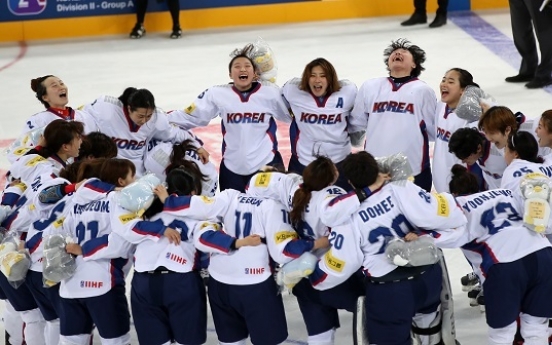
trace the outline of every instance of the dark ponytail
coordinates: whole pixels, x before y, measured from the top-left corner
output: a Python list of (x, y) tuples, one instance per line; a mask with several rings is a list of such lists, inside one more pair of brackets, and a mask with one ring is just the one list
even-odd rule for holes
[(451, 169), (451, 179), (449, 183), (449, 189), (452, 194), (457, 195), (470, 195), (479, 192), (479, 185), (476, 177), (473, 173), (469, 172), (465, 166), (459, 164), (455, 164)]
[(194, 177), (196, 192), (201, 195), (202, 192), (202, 186), (201, 181), (208, 181), (208, 176), (203, 174), (197, 165), (194, 161), (187, 160), (185, 157), (188, 152), (197, 153), (197, 148), (192, 144), (192, 140), (187, 140), (179, 144), (173, 145), (173, 149), (170, 158), (170, 162), (166, 169), (165, 168), (165, 173), (168, 175), (170, 171), (176, 168), (181, 168), (189, 172)]
[(36, 97), (45, 107), (47, 110), (50, 106), (49, 103), (43, 100), (43, 96), (47, 94), (47, 89), (43, 82), (49, 77), (53, 77), (53, 75), (47, 75), (45, 76), (36, 78), (31, 80), (31, 83), (30, 83), (32, 91), (35, 92)]
[(138, 108), (153, 109), (156, 108), (153, 94), (149, 90), (145, 89), (137, 89), (133, 87), (129, 87), (124, 90), (122, 95), (117, 98), (122, 102), (126, 110), (128, 106), (132, 112)]
[(294, 194), (292, 202), (292, 209), (290, 213), (291, 224), (298, 225), (302, 219), (302, 215), (310, 200), (312, 191), (319, 191), (326, 187), (330, 186), (336, 179), (336, 172), (337, 170), (333, 162), (328, 157), (318, 157), (306, 167), (303, 172), (303, 184), (299, 187)]

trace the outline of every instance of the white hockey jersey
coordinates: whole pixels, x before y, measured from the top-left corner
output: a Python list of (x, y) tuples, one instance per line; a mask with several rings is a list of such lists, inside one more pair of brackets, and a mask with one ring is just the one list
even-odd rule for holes
[(407, 233), (423, 231), (432, 234), (437, 244), (440, 240), (440, 231), (446, 231), (455, 235), (446, 242), (441, 242), (440, 246), (447, 246), (448, 242), (452, 242), (464, 232), (450, 229), (460, 228), (466, 225), (466, 218), (450, 194), (429, 194), (409, 181), (406, 185), (387, 184), (373, 194), (361, 204), (345, 224), (333, 228), (330, 237), (331, 249), (322, 257), (313, 273), (309, 278), (314, 287), (319, 290), (326, 290), (336, 286), (343, 282), (362, 266), (366, 275), (374, 277), (382, 277), (398, 267), (389, 262), (385, 254), (386, 245), (391, 239), (399, 237), (403, 238)]
[(543, 162), (540, 167), (539, 170), (544, 174), (549, 177), (552, 177), (552, 153), (549, 154), (544, 156), (543, 157)]
[[(113, 215), (113, 232), (136, 246), (134, 257), (134, 267), (137, 272), (153, 271), (159, 267), (165, 267), (171, 271), (183, 273), (189, 272), (198, 268), (199, 254), (194, 245), (194, 238), (199, 235), (199, 230), (208, 229), (216, 231), (218, 225), (208, 222), (174, 217), (163, 213), (156, 214), (150, 221), (144, 221), (135, 214), (119, 209), (117, 213)], [(181, 233), (181, 241), (179, 245), (171, 244), (167, 238), (163, 236), (166, 227), (171, 227)]]
[(292, 199), (295, 192), (303, 181), (300, 175), (292, 173), (286, 174), (278, 172), (261, 172), (252, 176), (246, 188), (246, 193), (252, 196), (272, 199), (277, 201), (285, 207), (286, 211), (290, 212), (292, 205)]
[(280, 89), (274, 84), (268, 82), (256, 83), (254, 87), (248, 94), (242, 93), (230, 84), (215, 86), (204, 91), (197, 98), (185, 111), (177, 110), (169, 113), (169, 121), (185, 128), (192, 128), (200, 126), (205, 126), (214, 118), (220, 115), (223, 138), (222, 151), (225, 166), (234, 173), (242, 175), (252, 174), (263, 166), (272, 161), (278, 148), (275, 119), (285, 122), (291, 122), (291, 116), (281, 96)]
[(349, 122), (349, 132), (366, 131), (366, 140), (364, 149), (376, 157), (383, 157), (402, 152), (408, 157), (414, 175), (418, 175), (422, 170), (429, 167), (429, 142), (435, 132), (434, 126), (437, 103), (435, 92), (426, 83), (415, 78), (399, 86), (395, 85), (391, 78), (375, 78), (367, 81), (360, 87)]
[[(61, 282), (60, 289), (60, 296), (64, 298), (83, 298), (103, 295), (117, 285), (124, 285), (125, 275), (123, 269), (131, 256), (133, 250), (132, 245), (111, 231), (111, 220), (110, 213), (116, 200), (117, 192), (111, 192), (104, 198), (83, 204), (74, 203), (62, 223), (63, 231), (72, 235), (81, 246), (83, 254), (76, 257), (77, 269), (73, 276)], [(55, 230), (53, 225), (44, 236)]]
[[(225, 190), (213, 199), (202, 197), (182, 197), (170, 196), (165, 202), (164, 213), (171, 215), (206, 219), (208, 215), (216, 215), (222, 219), (223, 225), (223, 230), (203, 229), (195, 241), (196, 247), (203, 252), (211, 252), (209, 271), (211, 277), (223, 283), (235, 285), (247, 285), (256, 284), (264, 281), (272, 275), (270, 259), (282, 264), (288, 262), (313, 248), (314, 241), (298, 240), (298, 235), (293, 229), (289, 221), (289, 216), (284, 206), (273, 200), (254, 197), (232, 190)], [(242, 238), (255, 233), (264, 239), (263, 244), (255, 247), (243, 247), (231, 252), (230, 247), (233, 240), (227, 236), (220, 236), (220, 230), (234, 238)]]
[(499, 189), (455, 198), (468, 220), (468, 224), (465, 230), (466, 235), (458, 240), (457, 247), (462, 246), (463, 251), (469, 251), (473, 254), (478, 254), (481, 258), (480, 268), (484, 277), (493, 264), (512, 262), (543, 248), (552, 246), (544, 235), (531, 231), (524, 227), (522, 217), (522, 211), (516, 208), (515, 198), (511, 190)]
[(500, 189), (507, 189), (511, 190), (515, 194), (520, 194), (520, 187), (521, 179), (526, 175), (530, 173), (541, 173), (542, 164), (538, 163), (535, 163), (519, 159), (513, 159), (511, 163), (505, 169), (501, 180)]
[(301, 78), (292, 78), (282, 88), (282, 95), (289, 105), (294, 116), (290, 129), (289, 137), (291, 142), (292, 154), (296, 156), (301, 164), (307, 165), (320, 155), (329, 157), (333, 162), (341, 162), (351, 151), (351, 145), (347, 129), (349, 116), (354, 104), (357, 92), (357, 88), (355, 84), (347, 80), (339, 80), (340, 90), (319, 99), (308, 91), (300, 90)]
[(500, 188), (501, 181), (504, 171), (507, 166), (503, 155), (500, 150), (496, 148), (495, 144), (488, 141), (485, 141), (483, 149), (483, 153), (482, 157), (477, 160), (477, 163), (480, 167), (483, 173), (483, 177), (487, 185), (487, 189), (495, 189)]
[(73, 109), (69, 107), (65, 111), (57, 109), (49, 108), (43, 111), (37, 113), (31, 116), (26, 123), (21, 133), (23, 134), (35, 129), (47, 126), (50, 123), (55, 120), (62, 119), (68, 121), (82, 121), (83, 116), (82, 111)]
[(170, 142), (181, 142), (192, 138), (197, 147), (201, 147), (193, 134), (170, 124), (166, 114), (159, 109), (155, 109), (153, 116), (147, 123), (141, 126), (136, 125), (130, 118), (121, 101), (115, 97), (109, 96), (101, 96), (93, 102), (84, 106), (83, 121), (85, 124), (85, 133), (99, 131), (111, 137), (117, 146), (118, 150), (118, 157), (128, 159), (132, 161), (136, 168), (136, 176), (139, 177), (143, 175), (144, 171), (143, 160), (146, 148), (146, 143), (153, 138)]
[[(145, 171), (154, 173), (161, 181), (166, 181), (166, 175), (165, 170), (169, 164), (173, 145), (172, 143), (160, 142), (156, 140), (151, 140), (148, 144), (144, 162)], [(202, 195), (213, 197), (218, 189), (218, 171), (214, 164), (210, 162), (203, 164), (198, 154), (194, 151), (187, 151), (186, 154), (185, 159), (196, 163), (202, 174), (206, 175), (207, 179), (206, 181), (201, 181), (202, 187)]]
[(478, 123), (477, 121), (469, 123), (465, 120), (458, 117), (445, 103), (439, 102), (436, 115), (434, 151), (433, 155), (432, 170), (433, 183), (436, 191), (440, 193), (443, 192), (449, 192), (449, 183), (451, 179), (451, 169), (453, 165), (458, 164), (466, 165), (452, 153), (449, 152), (449, 139), (456, 130), (467, 127), (477, 127)]
[[(114, 186), (103, 182), (97, 179), (90, 179), (74, 192), (65, 196), (55, 204), (46, 204), (39, 201), (39, 193), (49, 187), (70, 182), (62, 178), (54, 178), (42, 182), (32, 200), (32, 208), (33, 212), (30, 219), (31, 223), (28, 229), (25, 247), (28, 249), (31, 256), (31, 265), (30, 269), (37, 272), (42, 272), (43, 268), (42, 264), (43, 258), (43, 233), (52, 230), (45, 230), (54, 225), (57, 220), (64, 219), (66, 215), (70, 212), (74, 203), (83, 204), (96, 200), (105, 198), (106, 194), (114, 188)], [(62, 223), (57, 224), (58, 228)]]

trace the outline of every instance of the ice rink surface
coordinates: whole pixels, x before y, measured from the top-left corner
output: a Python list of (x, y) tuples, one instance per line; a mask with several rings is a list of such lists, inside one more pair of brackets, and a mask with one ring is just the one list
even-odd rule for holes
[[(333, 63), (340, 79), (349, 79), (359, 86), (367, 79), (387, 75), (382, 53), (390, 41), (399, 38), (408, 38), (427, 52), (426, 69), (420, 77), (438, 92), (439, 82), (448, 68), (459, 67), (470, 71), (479, 85), (500, 103), (531, 118), (540, 116), (544, 110), (552, 108), (552, 89), (528, 90), (521, 84), (510, 84), (503, 82), (505, 77), (517, 74), (520, 59), (512, 43), (509, 13), (504, 11), (461, 13), (452, 14), (446, 26), (431, 30), (425, 25), (403, 28), (398, 23), (406, 18), (393, 17), (201, 31), (185, 33), (181, 40), (168, 40), (168, 33), (150, 34), (139, 40), (129, 40), (126, 36), (70, 41), (32, 42), (0, 46), (0, 92), (5, 109), (0, 112), (0, 145), (2, 150), (19, 135), (27, 118), (43, 109), (30, 88), (30, 79), (52, 73), (61, 78), (69, 87), (70, 106), (75, 107), (92, 101), (101, 94), (119, 96), (126, 87), (148, 88), (155, 95), (157, 105), (166, 110), (186, 108), (206, 87), (229, 82), (228, 72), (229, 53), (260, 36), (269, 43), (276, 55), (279, 70), (278, 85), (294, 77), (300, 77), (305, 65), (316, 57), (324, 57)], [(458, 339), (463, 345), (482, 345), (486, 343), (485, 314), (469, 306), (466, 294), (461, 291), (460, 278), (471, 270), (459, 250), (447, 250), (446, 257), (453, 288)], [(289, 338), (285, 344), (306, 344), (306, 331), (295, 298), (290, 295), (284, 296), (288, 318)], [(219, 163), (221, 136), (218, 121), (213, 121), (210, 126), (195, 131), (205, 142), (213, 161)], [(337, 333), (336, 344), (352, 344), (351, 326), (352, 314), (341, 313), (341, 327)], [(286, 126), (280, 124), (278, 132), (281, 153), (289, 158), (289, 143)], [(210, 320), (207, 344), (217, 344), (214, 326)], [(4, 155), (0, 156), (0, 169), (4, 170), (8, 168)], [(134, 335), (133, 344), (139, 344)], [(93, 344), (101, 344), (97, 338)]]

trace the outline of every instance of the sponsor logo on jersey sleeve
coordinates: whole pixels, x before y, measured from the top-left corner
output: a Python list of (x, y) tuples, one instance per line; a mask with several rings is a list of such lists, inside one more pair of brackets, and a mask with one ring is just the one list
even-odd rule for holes
[(324, 256), (324, 260), (328, 268), (329, 268), (337, 272), (342, 272), (345, 265), (344, 261), (339, 259), (332, 255), (332, 251), (330, 249)]
[(255, 180), (255, 187), (267, 187), (269, 183), (271, 178), (271, 174), (269, 173), (259, 173)]
[(298, 234), (296, 232), (288, 231), (280, 231), (275, 234), (275, 240), (276, 244), (279, 244), (287, 240), (288, 239), (296, 239), (298, 238)]
[(38, 164), (43, 162), (47, 160), (45, 158), (41, 156), (38, 156), (30, 160), (26, 163), (26, 166), (32, 167), (37, 165)]
[(138, 218), (139, 216), (135, 213), (127, 213), (129, 214), (124, 214), (120, 216), (119, 215), (119, 219), (123, 225), (134, 219)]
[(450, 212), (448, 200), (447, 201), (446, 197), (440, 194), (435, 194), (434, 196), (436, 197), (438, 205), (437, 206), (437, 213), (439, 216), (448, 217)]
[(195, 103), (190, 104), (186, 109), (185, 107), (185, 113), (189, 114), (190, 116), (193, 113), (196, 108), (196, 107)]
[(201, 195), (203, 196), (200, 196), (200, 199), (206, 204), (211, 204), (215, 201), (214, 200), (213, 198), (210, 198), (206, 196)]

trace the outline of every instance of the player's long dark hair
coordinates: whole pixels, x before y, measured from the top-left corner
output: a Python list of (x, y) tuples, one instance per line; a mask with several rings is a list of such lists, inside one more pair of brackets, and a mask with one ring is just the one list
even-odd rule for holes
[(185, 159), (187, 152), (191, 151), (197, 153), (197, 148), (193, 145), (191, 140), (186, 140), (180, 144), (173, 145), (173, 149), (170, 158), (170, 162), (165, 171), (167, 175), (172, 169), (179, 168), (186, 170), (193, 176), (198, 177), (194, 179), (195, 183), (195, 190), (197, 194), (202, 194), (202, 187), (201, 182), (209, 180), (207, 176), (203, 174), (195, 162)]
[(538, 143), (532, 133), (524, 131), (516, 131), (510, 133), (507, 143), (508, 149), (512, 152), (517, 152), (518, 158), (524, 160), (535, 163), (542, 163), (543, 161), (542, 157), (539, 157), (538, 154), (539, 148)]
[(326, 95), (330, 95), (331, 93), (339, 91), (341, 87), (339, 81), (336, 71), (332, 64), (327, 60), (323, 58), (317, 58), (307, 64), (304, 69), (301, 80), (300, 89), (304, 91), (310, 92), (309, 80), (314, 67), (321, 67), (324, 72), (328, 85)]
[(154, 97), (150, 91), (146, 89), (138, 89), (133, 87), (129, 87), (124, 90), (123, 94), (117, 98), (122, 102), (125, 109), (129, 107), (131, 111), (135, 111), (137, 108), (154, 109), (156, 108)]
[(337, 170), (333, 162), (328, 157), (318, 157), (306, 167), (303, 172), (303, 184), (295, 191), (292, 201), (292, 209), (290, 213), (290, 218), (293, 224), (296, 225), (300, 223), (302, 219), (302, 215), (311, 199), (311, 193), (314, 191), (319, 191), (326, 187), (330, 186), (336, 179), (336, 172)]
[(114, 141), (108, 136), (100, 132), (93, 132), (82, 137), (82, 141), (81, 146), (79, 150), (79, 155), (77, 158), (78, 160), (92, 158), (113, 158), (117, 156), (118, 149)]
[(57, 154), (61, 150), (63, 145), (71, 143), (74, 139), (83, 135), (84, 127), (82, 122), (74, 121), (66, 121), (61, 119), (57, 119), (48, 124), (45, 129), (43, 135), (46, 142), (46, 146), (37, 148), (31, 150), (26, 154), (38, 154), (43, 157), (47, 158)]
[(44, 100), (43, 97), (47, 93), (47, 89), (44, 83), (45, 80), (50, 77), (55, 77), (52, 75), (47, 75), (45, 76), (40, 77), (33, 79), (32, 79), (30, 84), (31, 88), (35, 93), (36, 98), (44, 105), (47, 110), (50, 106), (49, 103)]
[[(176, 194), (179, 196), (191, 195), (192, 193), (199, 194), (197, 188), (197, 182), (198, 178), (188, 171), (182, 168), (175, 168), (168, 172), (166, 179), (168, 194)], [(145, 219), (150, 219), (156, 214), (161, 212), (164, 206), (158, 198), (156, 198), (150, 207), (145, 211), (144, 216)]]
[(459, 78), (458, 78), (461, 89), (465, 89), (468, 86), (472, 86), (479, 87), (479, 85), (473, 81), (473, 75), (469, 72), (466, 70), (459, 68), (454, 68), (448, 69), (447, 73), (451, 71), (457, 72), (459, 76)]
[(479, 184), (476, 177), (473, 173), (469, 172), (465, 166), (459, 164), (455, 164), (451, 169), (451, 179), (449, 183), (449, 189), (452, 194), (457, 196), (464, 195), (470, 195), (479, 192)]

